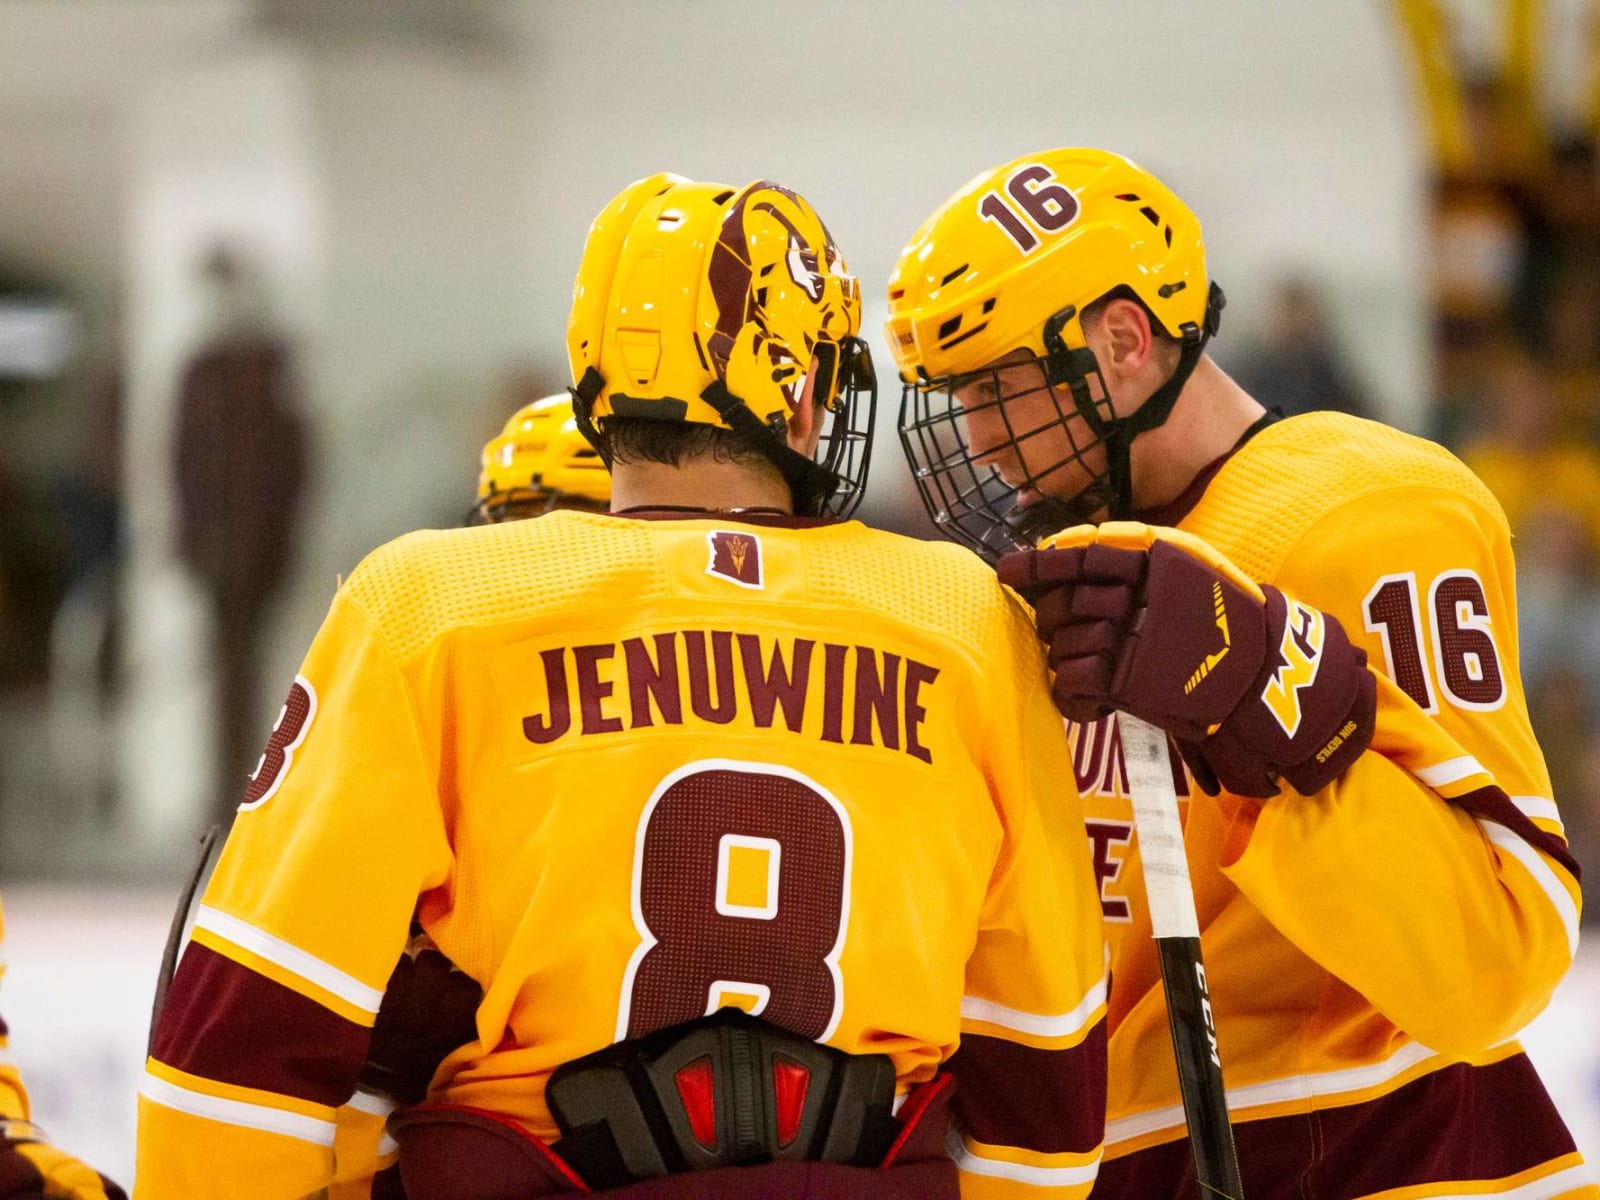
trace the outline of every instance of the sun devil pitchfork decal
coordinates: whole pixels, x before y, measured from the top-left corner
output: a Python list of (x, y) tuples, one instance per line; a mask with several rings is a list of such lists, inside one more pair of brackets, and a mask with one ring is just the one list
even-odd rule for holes
[(763, 588), (763, 578), (760, 541), (753, 533), (717, 530), (707, 534), (710, 552), (706, 573), (723, 577), (740, 586), (755, 589)]

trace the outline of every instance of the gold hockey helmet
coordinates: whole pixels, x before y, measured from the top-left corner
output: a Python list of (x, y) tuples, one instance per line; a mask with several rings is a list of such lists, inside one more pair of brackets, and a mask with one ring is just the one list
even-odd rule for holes
[[(624, 188), (602, 211), (591, 227), (576, 280), (568, 329), (568, 348), (579, 427), (604, 454), (606, 422), (613, 417), (671, 420), (742, 430), (772, 459), (790, 482), (798, 512), (849, 512), (862, 492), (876, 388), (868, 348), (859, 337), (860, 291), (823, 222), (803, 196), (767, 180), (737, 188), (660, 173)], [(826, 409), (824, 432), (814, 460), (788, 448), (785, 430), (816, 364), (812, 394)]]
[[(999, 552), (1107, 508), (1117, 517), (1132, 510), (1127, 448), (1135, 435), (1163, 423), (1220, 317), (1223, 294), (1208, 278), (1200, 223), (1182, 200), (1151, 173), (1121, 155), (1098, 149), (1062, 148), (1023, 157), (980, 174), (938, 208), (906, 244), (889, 282), (887, 334), (903, 381), (901, 439), (926, 506), (941, 528), (985, 553)], [(1181, 344), (1179, 366), (1166, 384), (1130, 415), (1115, 412), (1083, 332), (1083, 312), (1096, 301), (1118, 295), (1134, 298), (1146, 309), (1155, 328)], [(980, 376), (992, 381), (990, 406), (1001, 404), (997, 361), (1024, 362), (1036, 360), (1057, 400), (1057, 416), (1045, 426), (1009, 431), (1028, 478), (1008, 483), (977, 462), (967, 442), (967, 418)], [(1060, 454), (1041, 462), (1038, 446), (1060, 444), (1066, 430), (1070, 461), (1103, 460), (1088, 487), (1075, 497), (1049, 497), (1023, 511), (1014, 504), (1017, 494), (1061, 470)]]

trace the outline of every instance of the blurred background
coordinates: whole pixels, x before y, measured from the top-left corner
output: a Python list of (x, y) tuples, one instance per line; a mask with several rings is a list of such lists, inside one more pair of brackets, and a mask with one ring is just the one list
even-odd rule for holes
[[(563, 336), (571, 281), (589, 219), (625, 182), (661, 169), (736, 183), (767, 175), (802, 190), (825, 216), (870, 297), (866, 325), (888, 385), (881, 290), (899, 248), (931, 208), (980, 169), (1044, 146), (1096, 143), (1152, 167), (1198, 211), (1229, 306), (1214, 353), (1257, 397), (1286, 411), (1338, 407), (1442, 440), (1478, 470), (1504, 503), (1517, 534), (1523, 679), (1578, 859), (1600, 872), (1600, 186), (1595, 144), (1600, 33), (1596, 0), (1355, 0), (1337, 5), (1165, 0), (751, 3), (747, 0), (3, 0), (0, 4), (0, 876), (9, 924), (4, 1012), (43, 1123), (57, 1139), (123, 1179), (131, 1174), (134, 1093), (160, 942), (198, 831), (235, 799), (341, 573), (406, 529), (457, 524), (472, 500), (480, 447), (517, 405), (567, 383)], [(1600, 1154), (1600, 959), (1591, 947), (1528, 1042), (1591, 1157)], [(897, 388), (885, 386), (868, 522), (926, 534), (893, 431)]]

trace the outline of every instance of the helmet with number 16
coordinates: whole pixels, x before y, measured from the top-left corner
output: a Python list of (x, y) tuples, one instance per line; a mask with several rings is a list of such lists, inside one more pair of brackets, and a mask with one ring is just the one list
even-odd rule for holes
[[(887, 332), (904, 384), (900, 421), (902, 441), (927, 509), (944, 531), (990, 557), (1102, 512), (1120, 518), (1132, 511), (1128, 446), (1138, 434), (1163, 423), (1217, 324), (1224, 297), (1207, 275), (1200, 223), (1182, 201), (1152, 174), (1120, 155), (1096, 149), (1065, 148), (1027, 156), (981, 174), (944, 203), (918, 230), (902, 252), (890, 281)], [(1132, 412), (1117, 412), (1086, 339), (1083, 314), (1097, 302), (1118, 296), (1134, 299), (1146, 309), (1153, 330), (1176, 344), (1175, 367), (1165, 385)]]

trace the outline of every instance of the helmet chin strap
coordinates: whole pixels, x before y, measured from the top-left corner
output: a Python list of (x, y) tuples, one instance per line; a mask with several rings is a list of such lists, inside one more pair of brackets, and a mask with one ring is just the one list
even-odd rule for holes
[(579, 432), (600, 457), (608, 472), (612, 469), (612, 458), (592, 419), (592, 406), (604, 386), (604, 378), (594, 365), (589, 365), (576, 385), (568, 389), (573, 401), (575, 423)]
[(1169, 417), (1181, 392), (1199, 361), (1210, 335), (1203, 333), (1194, 341), (1185, 343), (1173, 374), (1130, 416), (1107, 422), (1105, 445), (1108, 457), (1106, 481), (1110, 492), (1109, 517), (1113, 520), (1125, 520), (1134, 512), (1131, 461), (1131, 445), (1138, 436), (1163, 425)]
[(741, 431), (781, 473), (790, 490), (795, 514), (801, 516), (821, 516), (826, 514), (828, 501), (839, 485), (839, 475), (790, 447), (779, 432), (761, 422), (742, 400), (730, 392), (722, 381), (714, 380), (701, 392), (701, 398), (714, 408), (731, 429)]
[(1180, 329), (1182, 344), (1179, 361), (1171, 376), (1134, 412), (1126, 417), (1107, 419), (1098, 412), (1088, 386), (1088, 373), (1099, 373), (1098, 363), (1089, 349), (1067, 350), (1060, 331), (1076, 312), (1070, 307), (1052, 316), (1046, 323), (1043, 336), (1047, 349), (1047, 373), (1052, 383), (1067, 383), (1078, 410), (1093, 431), (1101, 436), (1107, 455), (1107, 473), (1070, 501), (1056, 501), (1062, 514), (1074, 518), (1073, 523), (1085, 521), (1101, 508), (1107, 508), (1111, 520), (1124, 520), (1134, 513), (1130, 446), (1139, 435), (1165, 424), (1212, 336), (1217, 332), (1226, 299), (1220, 287), (1213, 281), (1209, 287), (1207, 306), (1202, 325), (1187, 323)]

